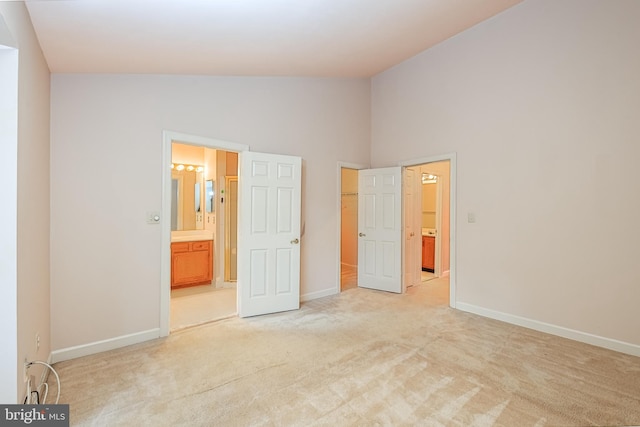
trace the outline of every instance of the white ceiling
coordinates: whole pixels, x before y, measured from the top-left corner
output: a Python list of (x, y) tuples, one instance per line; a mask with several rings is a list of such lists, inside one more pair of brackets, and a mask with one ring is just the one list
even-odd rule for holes
[(518, 3), (523, 0), (26, 0), (26, 4), (46, 59), (52, 73), (137, 73), (338, 77), (370, 77)]

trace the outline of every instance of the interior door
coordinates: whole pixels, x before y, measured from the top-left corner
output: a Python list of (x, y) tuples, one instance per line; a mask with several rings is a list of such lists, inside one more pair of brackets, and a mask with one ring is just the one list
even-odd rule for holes
[(359, 198), (358, 209), (358, 286), (368, 288), (398, 293), (402, 293), (401, 272), (402, 268), (401, 205), (401, 167), (391, 167), (389, 168), (359, 170), (358, 189)]
[(239, 202), (238, 287), (238, 312), (240, 317), (245, 317), (298, 309), (300, 304), (300, 220), (301, 198), (301, 157), (249, 152), (242, 152), (239, 185)]
[(403, 175), (404, 181), (404, 231), (403, 235), (404, 239), (404, 279), (403, 283), (405, 288), (419, 284), (421, 280), (421, 256), (422, 252), (421, 231), (421, 194), (420, 175), (419, 170), (411, 168), (406, 168)]

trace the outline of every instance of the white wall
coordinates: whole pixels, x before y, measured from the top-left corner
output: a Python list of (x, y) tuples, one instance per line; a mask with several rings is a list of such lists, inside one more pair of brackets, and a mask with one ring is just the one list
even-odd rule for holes
[(364, 163), (369, 159), (370, 123), (370, 87), (367, 79), (264, 78), (128, 75), (52, 75), (52, 162), (51, 179), (52, 197), (51, 230), (52, 265), (51, 282), (53, 348), (58, 350), (159, 328), (160, 256), (160, 227), (145, 224), (145, 211), (160, 210), (162, 130), (170, 130), (246, 144), (256, 151), (295, 155), (303, 157), (303, 217), (301, 294), (312, 297), (337, 289), (335, 193), (337, 161)]
[(0, 145), (2, 152), (0, 159), (0, 196), (3, 206), (0, 213), (0, 335), (3, 339), (3, 344), (0, 348), (0, 376), (3, 380), (0, 384), (0, 403), (16, 403), (16, 392), (19, 386), (16, 371), (18, 357), (17, 342), (17, 158), (18, 136), (18, 50), (10, 47), (15, 43), (9, 35), (2, 17), (0, 8), (0, 34), (0, 59), (0, 138)]
[[(636, 267), (640, 229), (637, 224), (640, 145), (640, 57), (638, 53), (640, 2), (633, 0), (528, 0), (373, 78), (372, 85), (372, 161), (375, 166), (391, 165), (403, 160), (457, 151), (457, 300), (469, 309), (507, 314), (629, 344), (639, 350), (638, 303), (640, 299), (640, 270)], [(467, 223), (467, 212), (476, 213), (477, 223)]]
[[(3, 355), (0, 359), (3, 380), (0, 386), (0, 401), (4, 403), (16, 403), (24, 398), (23, 365), (24, 360), (47, 360), (50, 352), (49, 297), (49, 111), (50, 74), (23, 2), (0, 2), (0, 15), (7, 27), (0, 31), (6, 37), (9, 32), (19, 48), (18, 62), (17, 111), (17, 144), (2, 146), (3, 154), (2, 169), (3, 185), (12, 188), (14, 200), (3, 198), (3, 212), (14, 220), (13, 224), (5, 223), (2, 229), (13, 226), (15, 233), (13, 254), (14, 281), (2, 281), (3, 292), (2, 315), (10, 318), (0, 317), (4, 328), (15, 329), (7, 335), (3, 334), (5, 350), (16, 352), (10, 360)], [(5, 292), (12, 288), (13, 298), (4, 301)], [(36, 349), (35, 334), (40, 334), (40, 349)], [(38, 376), (41, 369), (34, 367), (31, 372)]]

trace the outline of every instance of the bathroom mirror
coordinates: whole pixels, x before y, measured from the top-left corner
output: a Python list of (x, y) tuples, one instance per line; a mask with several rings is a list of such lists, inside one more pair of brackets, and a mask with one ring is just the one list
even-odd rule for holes
[(188, 230), (200, 230), (204, 229), (204, 224), (202, 208), (204, 201), (204, 195), (202, 190), (204, 187), (204, 182), (203, 172), (195, 170), (199, 167), (195, 166), (193, 170), (181, 169), (183, 170), (172, 170), (171, 227), (171, 231)]
[(215, 209), (214, 196), (215, 198), (215, 184), (213, 180), (206, 180), (205, 185), (205, 197), (206, 213), (213, 213)]

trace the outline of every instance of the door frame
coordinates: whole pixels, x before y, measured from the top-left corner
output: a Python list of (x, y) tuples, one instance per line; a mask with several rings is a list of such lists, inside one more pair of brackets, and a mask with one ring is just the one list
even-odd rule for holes
[[(160, 337), (167, 337), (170, 332), (170, 314), (171, 292), (170, 280), (171, 276), (171, 253), (170, 249), (171, 241), (171, 182), (172, 142), (177, 142), (219, 150), (238, 152), (240, 157), (243, 152), (250, 151), (248, 145), (196, 135), (167, 130), (162, 131), (162, 177), (161, 186), (162, 190), (161, 201), (161, 256), (160, 287)], [(241, 284), (237, 283), (236, 293), (240, 291)], [(238, 241), (238, 246), (242, 245), (240, 235)]]
[[(230, 243), (231, 235), (230, 231), (231, 209), (230, 197), (231, 191), (231, 182), (236, 181), (236, 215), (238, 209), (239, 204), (238, 201), (239, 197), (238, 176), (225, 176), (225, 199), (226, 199), (224, 211), (225, 211), (224, 220), (224, 251), (225, 257), (223, 277), (223, 283), (231, 282), (235, 282), (237, 286), (237, 257), (236, 260), (236, 278), (232, 280), (230, 276), (231, 260), (231, 250)], [(238, 234), (237, 220), (238, 215), (236, 217), (236, 237)], [(237, 255), (237, 240), (236, 242), (236, 257)]]
[(449, 288), (450, 292), (449, 299), (449, 306), (455, 309), (457, 304), (456, 295), (457, 267), (456, 257), (457, 235), (456, 217), (457, 205), (457, 200), (456, 179), (457, 173), (456, 152), (446, 154), (412, 159), (399, 162), (398, 165), (404, 168), (415, 166), (444, 161), (449, 161), (450, 168), (449, 172), (450, 196), (449, 205), (450, 203), (449, 222), (450, 244), (449, 253), (450, 257), (449, 264)]
[(337, 259), (336, 261), (337, 267), (336, 286), (333, 293), (338, 294), (341, 292), (341, 275), (342, 271), (341, 262), (342, 257), (341, 254), (341, 240), (342, 218), (341, 211), (342, 213), (342, 169), (344, 168), (358, 170), (370, 168), (369, 165), (358, 163), (353, 163), (338, 161), (337, 164), (337, 192), (336, 190), (337, 198), (336, 208), (337, 228), (337, 245), (336, 249)]

